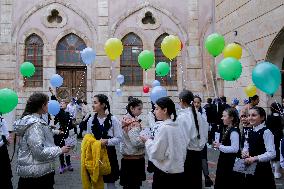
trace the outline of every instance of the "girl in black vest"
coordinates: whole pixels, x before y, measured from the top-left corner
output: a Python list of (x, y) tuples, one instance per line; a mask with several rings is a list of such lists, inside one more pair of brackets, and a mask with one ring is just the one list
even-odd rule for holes
[(110, 105), (107, 96), (103, 94), (99, 94), (94, 96), (93, 108), (94, 112), (96, 112), (94, 116), (89, 119), (87, 126), (87, 133), (92, 133), (97, 140), (100, 140), (102, 145), (106, 146), (111, 167), (111, 174), (104, 176), (104, 182), (107, 183), (107, 189), (115, 189), (115, 183), (119, 178), (119, 168), (116, 151), (115, 146), (119, 144), (122, 138), (120, 121), (114, 116), (110, 112)]
[(249, 123), (253, 126), (253, 130), (248, 134), (248, 145), (249, 147), (248, 152), (242, 152), (242, 156), (247, 164), (251, 164), (257, 161), (257, 163), (254, 175), (247, 175), (245, 179), (245, 188), (260, 188), (275, 189), (276, 187), (270, 161), (274, 159), (276, 155), (275, 147), (274, 142), (274, 137), (271, 131), (267, 128), (265, 124), (266, 116), (265, 110), (263, 108), (254, 106), (249, 111)]
[(222, 139), (222, 143), (216, 142), (218, 141), (213, 142), (213, 146), (221, 151), (220, 152), (220, 153), (217, 166), (215, 184), (214, 188), (217, 189), (235, 188), (231, 186), (235, 181), (234, 179), (233, 168), (235, 160), (239, 153), (240, 140), (239, 121), (238, 115), (234, 108), (230, 108), (225, 110), (224, 109), (222, 119), (226, 130), (224, 134)]

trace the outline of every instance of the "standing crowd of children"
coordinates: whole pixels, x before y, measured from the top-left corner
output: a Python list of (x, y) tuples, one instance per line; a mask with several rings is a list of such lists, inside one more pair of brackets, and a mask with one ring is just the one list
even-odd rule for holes
[[(153, 108), (146, 118), (147, 125), (142, 125), (143, 121), (140, 118), (143, 108), (142, 100), (129, 96), (125, 115), (120, 120), (112, 114), (108, 97), (103, 94), (96, 94), (93, 99), (93, 114), (88, 111), (83, 101), (72, 101), (67, 106), (65, 101), (60, 102), (60, 111), (55, 117), (53, 127), (47, 118), (47, 111), (48, 96), (42, 93), (34, 93), (28, 99), (25, 110), (21, 118), (15, 122), (14, 128), (19, 141), (17, 153), (17, 163), (16, 170), (20, 178), (18, 184), (18, 189), (24, 189), (31, 186), (46, 189), (52, 189), (54, 184), (55, 162), (58, 157), (60, 161), (59, 173), (63, 174), (65, 170), (73, 171), (69, 154), (71, 147), (66, 141), (73, 131), (79, 138), (83, 136), (83, 130), (92, 135), (107, 152), (110, 168), (109, 174), (103, 176), (103, 180), (108, 189), (116, 189), (115, 182), (120, 180), (119, 184), (125, 189), (138, 189), (142, 186), (142, 182), (146, 180), (146, 172), (145, 165), (148, 164), (147, 171), (153, 172), (152, 189), (182, 188), (186, 187), (196, 189), (201, 189), (203, 185), (202, 180), (202, 171), (205, 179), (205, 187), (212, 186), (213, 182), (209, 176), (207, 157), (207, 144), (220, 151), (216, 173), (214, 189), (237, 188), (255, 188), (259, 187), (272, 189), (276, 188), (274, 178), (280, 178), (280, 156), (284, 145), (279, 146), (283, 137), (282, 128), (282, 105), (276, 102), (271, 104), (271, 114), (267, 116), (265, 110), (258, 106), (259, 99), (257, 95), (249, 99), (249, 103), (241, 109), (238, 106), (239, 101), (235, 98), (229, 106), (224, 96), (213, 101), (209, 98), (205, 106), (201, 107), (201, 98), (188, 90), (183, 90), (179, 95), (179, 102), (181, 109), (177, 111), (174, 102), (168, 97), (162, 97), (152, 104)], [(1, 187), (12, 188), (11, 180), (12, 174), (6, 145), (9, 143), (9, 137), (4, 120), (1, 119), (0, 162), (1, 166), (0, 175), (6, 178), (5, 182), (1, 182)], [(116, 149), (117, 145), (122, 156), (120, 168)], [(239, 171), (239, 162), (252, 172)], [(58, 100), (50, 89), (53, 100)], [(144, 160), (147, 154), (148, 163)], [(274, 164), (274, 174), (271, 164)], [(102, 163), (98, 157), (98, 164)], [(79, 133), (76, 129), (79, 124)], [(100, 169), (92, 169), (93, 172)]]

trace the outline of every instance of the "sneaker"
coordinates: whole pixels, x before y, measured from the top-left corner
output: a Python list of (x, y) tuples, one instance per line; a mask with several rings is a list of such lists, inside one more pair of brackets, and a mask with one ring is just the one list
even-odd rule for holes
[(205, 187), (211, 187), (213, 184), (213, 182), (209, 176), (206, 176), (205, 179)]
[(60, 166), (59, 171), (60, 174), (63, 174), (65, 170), (65, 166)]
[(69, 170), (67, 171), (73, 171), (73, 169), (72, 165), (68, 165), (67, 169)]
[(281, 178), (282, 175), (280, 174), (282, 173), (276, 172), (274, 174), (275, 179), (277, 179)]

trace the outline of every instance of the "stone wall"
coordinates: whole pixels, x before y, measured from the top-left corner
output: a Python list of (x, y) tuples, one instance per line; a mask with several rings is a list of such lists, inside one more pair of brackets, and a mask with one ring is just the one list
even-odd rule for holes
[[(244, 100), (245, 96), (243, 91), (244, 87), (251, 83), (251, 73), (254, 66), (258, 63), (267, 60), (268, 51), (275, 38), (284, 25), (284, 0), (278, 0), (269, 1), (265, 0), (241, 0), (237, 1), (225, 0), (216, 0), (216, 7), (215, 11), (216, 15), (216, 31), (224, 35), (227, 43), (236, 42), (240, 43), (243, 48), (243, 56), (241, 60), (243, 67), (243, 72), (240, 79), (236, 82), (224, 82), (224, 95), (230, 97), (240, 97)], [(262, 92), (258, 91), (258, 93), (261, 97), (261, 105), (265, 107), (272, 102), (270, 98)], [(274, 99), (280, 100), (281, 93), (280, 92), (280, 87)], [(282, 62), (272, 62), (282, 68)], [(218, 61), (222, 59), (219, 57)]]

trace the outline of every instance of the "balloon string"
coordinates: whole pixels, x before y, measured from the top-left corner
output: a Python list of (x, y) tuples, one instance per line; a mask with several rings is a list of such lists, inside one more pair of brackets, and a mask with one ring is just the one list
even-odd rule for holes
[(146, 84), (148, 84), (148, 77), (147, 79), (148, 75), (147, 70), (145, 70), (146, 74), (145, 72), (146, 78)]
[(170, 60), (170, 79), (172, 76), (172, 62)]

